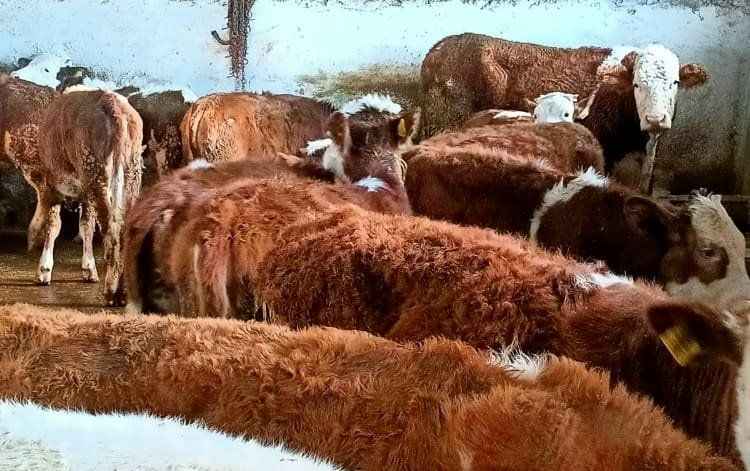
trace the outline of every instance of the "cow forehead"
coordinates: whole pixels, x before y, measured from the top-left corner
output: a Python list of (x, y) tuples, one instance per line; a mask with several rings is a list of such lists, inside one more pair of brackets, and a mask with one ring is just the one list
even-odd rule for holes
[(699, 240), (713, 243), (726, 249), (732, 258), (737, 257), (744, 262), (746, 243), (743, 235), (734, 223), (720, 201), (719, 197), (713, 196), (709, 197), (695, 196), (689, 207), (692, 225)]
[(661, 45), (651, 45), (639, 51), (634, 68), (634, 74), (636, 79), (644, 82), (655, 81), (673, 81), (679, 79), (679, 59), (672, 51)]
[(49, 72), (56, 72), (60, 68), (71, 63), (69, 58), (48, 53), (43, 53), (34, 57), (31, 61), (25, 68), (34, 68), (45, 67), (51, 70)]
[(579, 95), (562, 92), (551, 92), (540, 96), (535, 100), (539, 104), (546, 102), (559, 103), (566, 103), (564, 102), (575, 103)]

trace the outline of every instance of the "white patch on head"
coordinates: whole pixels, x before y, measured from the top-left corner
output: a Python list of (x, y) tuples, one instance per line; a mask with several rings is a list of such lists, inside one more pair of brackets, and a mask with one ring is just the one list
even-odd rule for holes
[(344, 169), (344, 158), (338, 145), (332, 141), (330, 145), (326, 149), (322, 159), (322, 167), (331, 172), (339, 178), (345, 178)]
[(187, 168), (191, 170), (202, 170), (214, 168), (213, 164), (204, 159), (196, 159), (187, 164)]
[(512, 120), (526, 118), (533, 118), (532, 114), (527, 112), (522, 111), (508, 110), (501, 110), (493, 116), (493, 120)]
[(186, 103), (193, 103), (199, 99), (198, 95), (189, 88), (190, 87), (171, 84), (152, 84), (139, 88), (139, 90), (127, 96), (140, 94), (144, 97), (159, 93), (174, 91), (179, 91), (182, 93), (183, 99)]
[(61, 68), (72, 64), (70, 58), (47, 53), (43, 53), (34, 57), (28, 65), (10, 74), (11, 76), (40, 85), (55, 88), (59, 85), (60, 81), (57, 79), (57, 75)]
[(326, 149), (333, 144), (333, 140), (329, 138), (320, 139), (316, 140), (308, 141), (305, 149), (305, 153), (309, 156), (311, 156), (318, 152), (318, 151)]
[(670, 295), (677, 296), (693, 301), (701, 302), (719, 310), (744, 311), (750, 298), (750, 282), (745, 263), (746, 242), (744, 236), (736, 226), (723, 206), (719, 196), (695, 196), (689, 207), (692, 226), (695, 231), (699, 246), (703, 244), (721, 247), (726, 251), (728, 258), (725, 277), (705, 284), (694, 276), (685, 283), (667, 282), (665, 289)]
[(143, 415), (110, 413), (97, 415), (78, 411), (48, 409), (29, 403), (24, 404), (2, 401), (0, 405), (0, 469), (32, 469), (42, 471), (92, 471), (105, 470), (132, 471), (143, 470), (226, 471), (254, 469), (286, 471), (333, 471), (339, 468), (306, 455), (288, 450), (281, 446), (266, 446), (256, 441), (233, 437), (197, 424), (187, 424), (181, 420)]
[(599, 273), (593, 272), (591, 273), (576, 274), (575, 279), (575, 285), (578, 287), (588, 291), (605, 288), (620, 284), (633, 285), (633, 279), (629, 277), (617, 275), (610, 272), (604, 273)]
[(552, 92), (539, 96), (535, 101), (536, 105), (534, 111), (534, 115), (536, 123), (548, 123), (573, 122), (578, 95), (560, 92)]
[(343, 105), (340, 111), (346, 115), (352, 115), (369, 109), (380, 112), (395, 114), (399, 114), (402, 109), (400, 105), (394, 102), (390, 96), (385, 96), (378, 94), (369, 94), (351, 101)]
[(640, 51), (633, 70), (633, 83), (638, 86), (634, 91), (638, 113), (641, 120), (641, 128), (647, 130), (655, 126), (659, 129), (670, 129), (674, 114), (678, 88), (680, 66), (678, 57), (671, 51), (664, 46), (656, 44), (648, 46)]
[(540, 227), (542, 218), (550, 208), (558, 204), (566, 202), (572, 198), (585, 187), (604, 188), (608, 187), (608, 179), (597, 172), (593, 167), (589, 167), (587, 170), (579, 172), (577, 176), (566, 185), (561, 181), (550, 189), (544, 196), (542, 203), (535, 211), (532, 217), (530, 225), (530, 239), (535, 242)]
[(515, 341), (501, 351), (495, 351), (490, 353), (490, 364), (499, 366), (507, 370), (510, 375), (514, 378), (532, 382), (536, 380), (546, 367), (550, 358), (548, 354), (534, 355), (528, 355), (519, 350)]
[(356, 184), (354, 185), (366, 188), (368, 192), (376, 192), (379, 190), (387, 187), (386, 183), (382, 179), (370, 176), (369, 176), (354, 183)]

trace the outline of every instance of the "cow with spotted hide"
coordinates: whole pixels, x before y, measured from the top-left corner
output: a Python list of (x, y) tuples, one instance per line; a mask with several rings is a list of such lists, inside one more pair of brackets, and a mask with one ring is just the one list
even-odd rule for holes
[(473, 113), (488, 108), (527, 109), (529, 100), (548, 92), (561, 91), (589, 98), (590, 106), (580, 121), (591, 130), (603, 147), (608, 172), (628, 153), (648, 151), (648, 158), (644, 159), (640, 189), (650, 191), (656, 137), (651, 138), (651, 147), (646, 147), (650, 134), (655, 136), (672, 127), (678, 89), (689, 89), (704, 84), (708, 79), (708, 74), (701, 65), (681, 64), (677, 56), (664, 46), (656, 44), (641, 48), (609, 48), (585, 47), (574, 49), (550, 47), (510, 41), (478, 34), (467, 33), (446, 37), (433, 46), (422, 63), (421, 77), (425, 101), (425, 135), (430, 136), (444, 129), (457, 127)]
[(126, 99), (117, 93), (99, 90), (61, 94), (48, 87), (25, 81), (24, 77), (44, 81), (44, 77), (51, 77), (49, 57), (43, 56), (38, 63), (33, 60), (25, 67), (13, 73), (0, 84), (1, 119), (0, 130), (3, 136), (3, 154), (11, 159), (22, 171), (27, 181), (37, 191), (37, 208), (28, 229), (29, 248), (43, 246), (36, 280), (41, 284), (50, 284), (52, 277), (54, 244), (61, 228), (60, 208), (65, 200), (81, 202), (81, 231), (84, 241), (82, 267), (84, 281), (95, 282), (99, 279), (93, 253), (93, 235), (97, 220), (104, 235), (106, 273), (102, 287), (107, 305), (124, 305), (124, 288), (121, 278), (123, 270), (120, 245), (125, 213), (140, 192), (142, 164), (142, 120)]

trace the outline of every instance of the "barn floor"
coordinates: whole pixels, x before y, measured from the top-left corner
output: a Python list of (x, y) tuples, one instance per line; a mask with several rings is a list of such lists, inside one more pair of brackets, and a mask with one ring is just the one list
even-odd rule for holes
[[(51, 307), (73, 308), (85, 312), (98, 312), (103, 310), (104, 302), (100, 290), (100, 283), (82, 283), (80, 270), (81, 244), (59, 238), (55, 251), (55, 264), (51, 286), (38, 286), (34, 282), (39, 253), (27, 253), (25, 232), (14, 232), (12, 233), (0, 233), (0, 304), (28, 303)], [(100, 276), (104, 276), (101, 247), (97, 246), (95, 253)], [(114, 313), (122, 310), (109, 310)]]

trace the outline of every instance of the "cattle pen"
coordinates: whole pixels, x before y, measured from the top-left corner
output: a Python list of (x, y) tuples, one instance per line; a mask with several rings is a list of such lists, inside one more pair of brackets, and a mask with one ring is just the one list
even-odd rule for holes
[(0, 470), (274, 470), (287, 471), (682, 470), (750, 471), (750, 4), (743, 0), (0, 0), (0, 383)]

